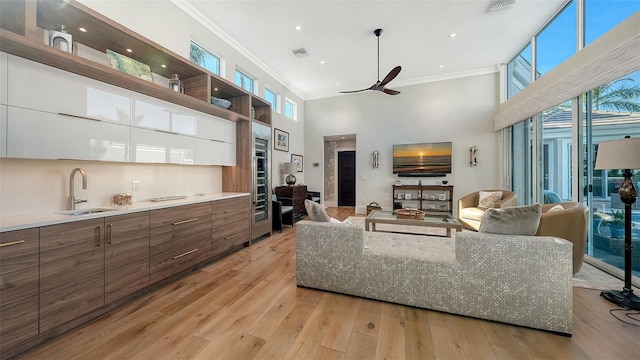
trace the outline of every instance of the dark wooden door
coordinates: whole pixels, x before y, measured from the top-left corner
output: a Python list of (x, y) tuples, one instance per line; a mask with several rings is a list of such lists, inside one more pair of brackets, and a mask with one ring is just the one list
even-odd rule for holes
[(356, 172), (355, 151), (342, 151), (338, 153), (338, 206), (356, 206)]

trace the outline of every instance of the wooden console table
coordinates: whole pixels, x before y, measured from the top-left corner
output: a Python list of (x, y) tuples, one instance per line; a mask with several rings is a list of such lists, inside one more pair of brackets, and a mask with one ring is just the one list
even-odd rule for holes
[(292, 199), (293, 213), (293, 218), (294, 222), (300, 220), (306, 216), (306, 210), (303, 202), (307, 199), (307, 185), (295, 185), (293, 186), (279, 186), (274, 189), (277, 198), (283, 197)]

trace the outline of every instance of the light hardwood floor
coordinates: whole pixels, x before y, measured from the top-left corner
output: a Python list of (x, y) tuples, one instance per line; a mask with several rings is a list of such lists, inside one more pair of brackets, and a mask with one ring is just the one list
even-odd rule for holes
[[(310, 289), (295, 287), (295, 228), (288, 228), (283, 231), (239, 251), (156, 291), (138, 299), (87, 325), (68, 332), (24, 354), (23, 359), (337, 359), (635, 359), (640, 356), (640, 329), (620, 322), (609, 314), (612, 305), (601, 298), (598, 291), (574, 288), (574, 337), (565, 337), (531, 329)], [(341, 220), (353, 214), (353, 208), (330, 208), (328, 214)]]

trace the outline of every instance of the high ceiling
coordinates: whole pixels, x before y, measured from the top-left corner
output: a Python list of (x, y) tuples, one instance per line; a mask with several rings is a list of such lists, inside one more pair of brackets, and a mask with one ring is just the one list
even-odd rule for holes
[[(198, 12), (233, 42), (239, 50), (258, 60), (261, 66), (305, 99), (311, 99), (338, 95), (339, 91), (361, 89), (371, 86), (377, 79), (377, 40), (372, 30), (380, 27), (384, 30), (380, 38), (380, 80), (395, 66), (402, 65), (402, 72), (386, 87), (401, 90), (401, 86), (467, 75), (494, 72), (499, 64), (506, 62), (527, 43), (533, 33), (539, 30), (562, 6), (565, 0), (518, 0), (510, 7), (486, 13), (491, 0), (353, 1), (301, 0), (279, 1), (260, 0), (256, 1), (174, 0), (193, 11)], [(300, 58), (293, 57), (291, 50), (304, 47), (310, 55)]]

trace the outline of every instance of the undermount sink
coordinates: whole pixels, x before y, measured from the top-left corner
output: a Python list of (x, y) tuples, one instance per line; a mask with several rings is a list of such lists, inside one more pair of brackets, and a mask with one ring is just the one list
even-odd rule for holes
[(71, 216), (77, 216), (91, 214), (107, 212), (115, 210), (116, 209), (106, 208), (93, 208), (89, 209), (85, 209), (71, 210), (59, 212), (56, 213), (59, 214)]

